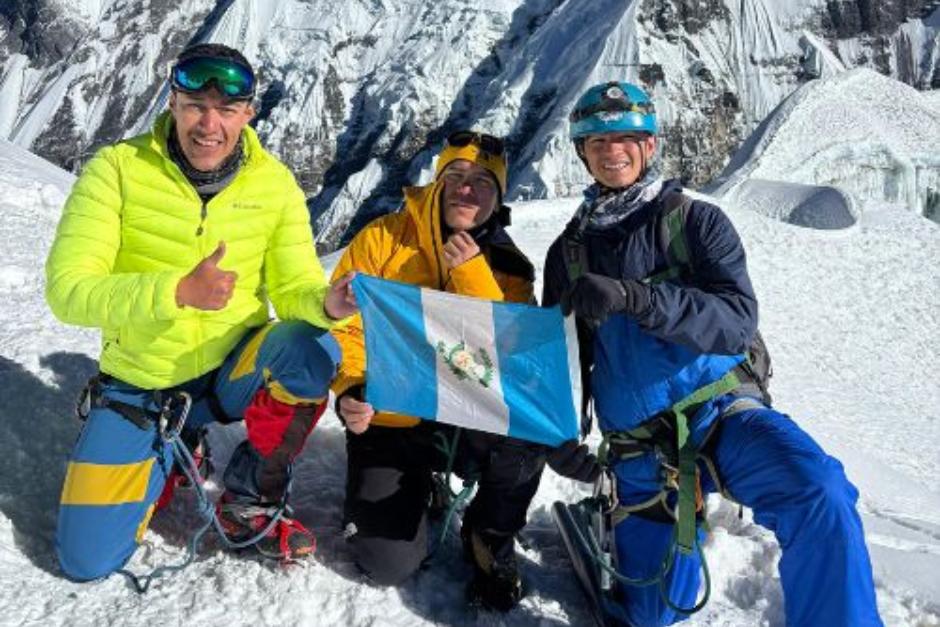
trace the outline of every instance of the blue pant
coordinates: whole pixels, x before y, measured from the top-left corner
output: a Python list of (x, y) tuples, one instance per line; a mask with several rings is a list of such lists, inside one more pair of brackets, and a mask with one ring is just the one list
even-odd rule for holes
[[(106, 576), (120, 568), (132, 556), (150, 521), (156, 501), (174, 464), (171, 446), (162, 440), (153, 423), (142, 429), (110, 407), (94, 407), (89, 414), (71, 455), (60, 501), (56, 545), (60, 564), (65, 576), (82, 582)], [(248, 335), (231, 353), (219, 370), (173, 388), (190, 393), (195, 401), (186, 423), (186, 429), (199, 429), (215, 419), (209, 404), (209, 393), (213, 391), (227, 417), (240, 418), (256, 393), (262, 388), (299, 403), (324, 402), (341, 355), (339, 346), (328, 332), (300, 321), (271, 323)], [(144, 390), (111, 377), (102, 384), (102, 397), (154, 411), (153, 390)], [(230, 465), (245, 471), (225, 474), (227, 484), (231, 474), (236, 487), (251, 483), (252, 465), (235, 452)]]
[[(784, 595), (787, 626), (818, 625), (856, 627), (882, 625), (877, 611), (871, 567), (860, 518), (855, 507), (858, 491), (847, 479), (840, 462), (827, 454), (788, 417), (770, 408), (749, 409), (724, 418), (712, 454), (724, 487), (735, 500), (753, 510), (755, 521), (774, 532), (782, 550), (779, 566)], [(656, 572), (670, 545), (672, 526), (631, 515), (615, 529), (619, 571), (633, 578), (647, 577)], [(623, 586), (622, 607), (629, 621), (638, 627), (668, 625), (686, 617), (666, 607), (656, 586), (645, 587)], [(671, 602), (680, 607), (693, 607), (699, 589), (701, 564), (698, 557), (679, 555), (666, 580)], [(716, 487), (703, 478), (703, 489), (713, 491)]]

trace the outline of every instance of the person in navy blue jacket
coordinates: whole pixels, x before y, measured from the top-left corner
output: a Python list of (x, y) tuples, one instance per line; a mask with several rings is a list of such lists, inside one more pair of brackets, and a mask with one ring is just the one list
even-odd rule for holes
[[(637, 626), (666, 625), (683, 619), (696, 602), (701, 580), (702, 492), (718, 491), (753, 510), (755, 521), (774, 532), (783, 552), (779, 563), (787, 625), (879, 625), (871, 566), (856, 505), (858, 492), (845, 476), (842, 465), (787, 416), (771, 408), (762, 379), (745, 358), (757, 331), (758, 305), (747, 271), (744, 247), (730, 220), (717, 206), (682, 196), (679, 182), (662, 180), (655, 165), (657, 122), (653, 104), (645, 91), (630, 83), (612, 82), (593, 86), (582, 95), (570, 117), (571, 135), (579, 156), (595, 179), (571, 222), (549, 249), (545, 265), (543, 304), (577, 315), (583, 375), (604, 440), (607, 472), (615, 488), (614, 556), (620, 578), (617, 619)], [(682, 533), (682, 515), (698, 509), (687, 550), (675, 550)], [(676, 254), (668, 243), (678, 232), (686, 248), (687, 270), (676, 272)], [(681, 227), (664, 228), (665, 217), (682, 204)], [(663, 571), (663, 585), (630, 585), (639, 579), (655, 579)], [(684, 484), (682, 459), (694, 460), (685, 473), (692, 483)]]

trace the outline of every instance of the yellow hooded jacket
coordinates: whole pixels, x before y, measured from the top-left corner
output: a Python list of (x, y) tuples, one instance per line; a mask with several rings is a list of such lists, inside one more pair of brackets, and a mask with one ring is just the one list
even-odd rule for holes
[[(440, 193), (443, 188), (443, 180), (426, 186), (405, 188), (404, 210), (376, 219), (360, 231), (350, 243), (334, 271), (334, 279), (352, 270), (370, 275), (435, 289), (497, 301), (508, 301), (534, 304), (534, 269), (528, 260), (493, 218), (494, 233), (481, 247), (482, 253), (451, 270), (445, 264), (442, 252)], [(355, 386), (365, 384), (365, 347), (361, 316), (356, 314), (345, 327), (332, 330), (342, 349), (343, 359), (332, 388), (337, 396)], [(378, 426), (409, 427), (418, 424), (418, 418), (378, 411), (370, 423)]]
[[(242, 133), (245, 160), (231, 183), (205, 204), (168, 154), (165, 140), (173, 125), (168, 111), (158, 118), (151, 132), (101, 149), (87, 165), (68, 197), (46, 265), (46, 298), (54, 314), (64, 323), (102, 328), (101, 371), (145, 389), (162, 389), (190, 380), (218, 367), (248, 330), (268, 321), (268, 299), (281, 319), (303, 320), (325, 329), (334, 325), (322, 308), (328, 285), (314, 247), (309, 215), (304, 196), (289, 170), (263, 149), (254, 131), (247, 126)], [(238, 273), (234, 294), (224, 309), (217, 311), (204, 311), (176, 305), (176, 284), (222, 242), (227, 246), (219, 267)]]

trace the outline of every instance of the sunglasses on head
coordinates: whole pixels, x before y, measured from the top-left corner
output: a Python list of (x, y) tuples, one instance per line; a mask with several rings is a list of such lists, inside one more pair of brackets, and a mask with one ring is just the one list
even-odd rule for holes
[(478, 146), (485, 152), (489, 153), (495, 156), (502, 156), (505, 151), (505, 144), (502, 139), (488, 134), (470, 131), (458, 131), (447, 137), (446, 142), (448, 146), (459, 147), (464, 147), (471, 144)]
[(245, 100), (251, 99), (255, 95), (256, 82), (254, 74), (250, 68), (234, 60), (211, 57), (193, 57), (174, 64), (171, 70), (170, 78), (173, 88), (187, 93), (202, 92), (211, 86), (230, 99)]

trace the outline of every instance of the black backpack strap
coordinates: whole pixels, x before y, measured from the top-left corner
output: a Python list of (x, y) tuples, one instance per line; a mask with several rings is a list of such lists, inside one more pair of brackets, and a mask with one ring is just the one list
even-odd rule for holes
[[(574, 283), (580, 276), (589, 271), (587, 248), (584, 242), (583, 231), (585, 222), (577, 227), (569, 226), (562, 235), (561, 240), (562, 254), (569, 283)], [(590, 377), (585, 371), (582, 363), (581, 428), (583, 438), (590, 432), (593, 421), (592, 400), (592, 395), (590, 383)], [(591, 330), (579, 324), (579, 342), (582, 333), (591, 334)]]
[(769, 380), (773, 374), (770, 355), (759, 329), (757, 329), (746, 354), (746, 359), (735, 368), (742, 383), (738, 391), (739, 394), (760, 398), (765, 405), (770, 406), (773, 400), (769, 390)]

